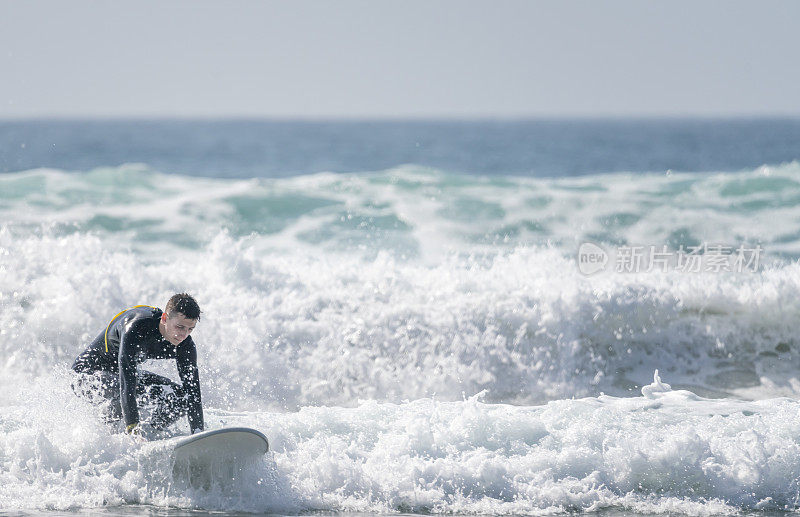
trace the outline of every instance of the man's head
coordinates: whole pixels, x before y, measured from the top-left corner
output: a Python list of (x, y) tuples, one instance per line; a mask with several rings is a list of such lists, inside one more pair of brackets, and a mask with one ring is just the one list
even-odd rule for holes
[(163, 336), (172, 344), (176, 346), (186, 339), (199, 321), (201, 312), (199, 306), (193, 297), (185, 293), (180, 293), (172, 296), (169, 300), (161, 317), (159, 328)]

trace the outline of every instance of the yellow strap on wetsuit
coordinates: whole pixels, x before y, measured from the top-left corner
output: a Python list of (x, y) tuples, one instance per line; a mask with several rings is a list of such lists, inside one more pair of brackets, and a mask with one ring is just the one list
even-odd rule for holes
[(129, 310), (136, 308), (145, 307), (156, 308), (148, 305), (138, 305), (133, 307), (123, 310), (113, 317), (107, 326), (105, 332), (104, 336), (105, 350), (107, 354), (109, 352), (108, 345), (107, 336), (110, 326), (114, 321), (118, 317)]

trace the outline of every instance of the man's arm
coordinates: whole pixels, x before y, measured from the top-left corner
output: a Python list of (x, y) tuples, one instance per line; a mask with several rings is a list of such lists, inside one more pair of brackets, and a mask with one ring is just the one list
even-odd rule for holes
[(133, 329), (134, 325), (129, 325), (127, 331), (121, 335), (118, 359), (119, 365), (120, 395), (121, 407), (127, 430), (139, 423), (139, 414), (136, 399), (136, 386), (137, 382), (136, 373), (135, 351), (136, 345)]
[(198, 370), (196, 348), (190, 336), (188, 342), (183, 344), (179, 349), (177, 355), (177, 367), (187, 399), (188, 417), (190, 428), (192, 433), (204, 430), (204, 420)]

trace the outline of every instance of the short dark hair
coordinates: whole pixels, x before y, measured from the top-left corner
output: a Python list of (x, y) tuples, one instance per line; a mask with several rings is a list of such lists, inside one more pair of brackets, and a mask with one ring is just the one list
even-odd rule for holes
[(188, 319), (199, 320), (200, 318), (201, 311), (197, 302), (192, 296), (186, 293), (179, 293), (172, 296), (167, 303), (164, 311), (170, 317), (175, 313), (181, 313)]

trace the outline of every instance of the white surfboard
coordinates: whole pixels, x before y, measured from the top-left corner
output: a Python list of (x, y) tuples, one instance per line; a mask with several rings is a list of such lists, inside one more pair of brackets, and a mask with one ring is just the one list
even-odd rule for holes
[(238, 427), (206, 431), (178, 439), (174, 446), (174, 461), (173, 474), (194, 484), (198, 482), (206, 486), (216, 478), (223, 477), (229, 478), (248, 464), (258, 459), (269, 451), (268, 441), (265, 435), (254, 429)]
[(245, 458), (265, 454), (269, 449), (268, 441), (265, 435), (254, 429), (237, 427), (235, 428), (227, 428), (205, 431), (179, 439), (175, 444), (174, 450), (176, 459), (181, 458), (199, 457), (211, 455), (215, 456), (220, 455), (230, 458)]

